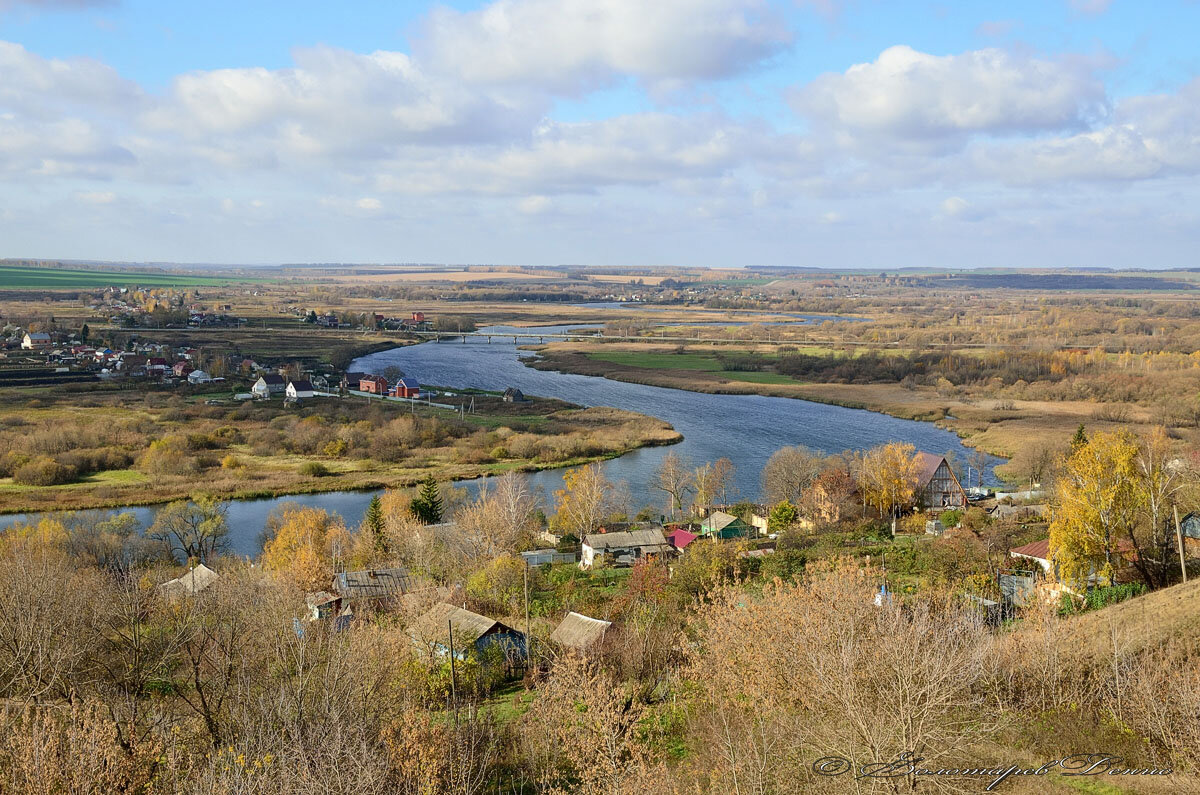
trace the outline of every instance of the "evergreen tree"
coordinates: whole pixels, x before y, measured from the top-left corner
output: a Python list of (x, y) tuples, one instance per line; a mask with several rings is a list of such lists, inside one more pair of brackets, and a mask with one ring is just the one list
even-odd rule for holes
[(442, 503), (437, 483), (433, 475), (429, 475), (422, 482), (418, 496), (411, 504), (411, 511), (416, 518), (426, 524), (434, 524), (440, 522), (442, 517)]
[(377, 494), (370, 502), (363, 517), (363, 527), (372, 537), (376, 550), (380, 552), (387, 552), (387, 546), (384, 534), (385, 526), (384, 515), (380, 498)]
[(1083, 423), (1081, 423), (1072, 438), (1070, 444), (1072, 453), (1076, 452), (1082, 447), (1087, 445), (1089, 441), (1085, 431), (1085, 427)]
[(89, 327), (86, 323), (81, 326), (80, 336), (81, 342), (86, 343), (88, 340), (90, 333)]

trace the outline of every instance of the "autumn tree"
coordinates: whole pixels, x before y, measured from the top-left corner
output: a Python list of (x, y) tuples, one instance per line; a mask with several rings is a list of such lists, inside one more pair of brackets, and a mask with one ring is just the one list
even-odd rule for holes
[(695, 493), (693, 501), (693, 512), (697, 515), (707, 515), (716, 501), (726, 505), (726, 495), (734, 470), (732, 462), (727, 458), (721, 458), (714, 462), (707, 462), (695, 470), (692, 477)]
[(174, 502), (159, 510), (148, 532), (149, 536), (168, 545), (172, 552), (190, 561), (207, 564), (212, 557), (227, 550), (229, 529), (226, 519), (228, 505), (215, 497), (202, 495), (187, 501)]
[(673, 450), (665, 455), (662, 460), (651, 484), (655, 488), (665, 493), (668, 498), (668, 512), (673, 517), (683, 508), (686, 495), (695, 489), (693, 474), (689, 469), (687, 463)]
[(880, 516), (897, 517), (902, 511), (913, 503), (916, 487), (917, 470), (914, 456), (915, 448), (910, 444), (892, 442), (871, 449), (864, 454), (859, 462), (858, 485), (867, 504), (877, 509)]
[(314, 590), (328, 586), (334, 570), (334, 561), (344, 555), (350, 544), (350, 537), (340, 517), (312, 507), (285, 504), (267, 520), (273, 534), (264, 547), (262, 559), (264, 569), (276, 573), (285, 581), (305, 590)]
[(1058, 568), (1060, 578), (1082, 591), (1093, 574), (1111, 584), (1115, 572), (1118, 540), (1132, 538), (1137, 532), (1144, 496), (1138, 484), (1137, 460), (1139, 452), (1136, 439), (1127, 430), (1113, 433), (1097, 432), (1087, 443), (1077, 446), (1066, 462), (1055, 492), (1056, 502), (1050, 527), (1050, 552)]
[(555, 492), (557, 509), (550, 523), (557, 530), (574, 533), (579, 537), (596, 531), (605, 519), (619, 509), (615, 486), (607, 479), (600, 464), (595, 463), (567, 470), (564, 474), (564, 488)]

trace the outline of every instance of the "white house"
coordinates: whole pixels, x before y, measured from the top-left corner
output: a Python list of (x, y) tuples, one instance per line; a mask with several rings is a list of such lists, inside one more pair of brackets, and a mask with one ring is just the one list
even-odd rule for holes
[(49, 333), (25, 333), (21, 347), (26, 350), (39, 349), (45, 349), (51, 347), (52, 343)]
[(674, 551), (665, 539), (661, 527), (628, 531), (586, 534), (581, 545), (581, 553), (580, 568), (587, 569), (604, 564), (614, 567), (630, 567), (640, 558), (655, 558), (668, 555)]
[(209, 374), (202, 370), (193, 370), (187, 377), (190, 384), (199, 384), (208, 383), (213, 380)]
[(260, 398), (268, 398), (274, 395), (283, 394), (285, 391), (287, 383), (282, 375), (274, 374), (265, 374), (259, 378), (253, 386), (251, 392), (256, 396)]
[(310, 381), (306, 380), (295, 380), (288, 383), (286, 389), (286, 396), (291, 399), (302, 399), (314, 397), (315, 393), (314, 389)]

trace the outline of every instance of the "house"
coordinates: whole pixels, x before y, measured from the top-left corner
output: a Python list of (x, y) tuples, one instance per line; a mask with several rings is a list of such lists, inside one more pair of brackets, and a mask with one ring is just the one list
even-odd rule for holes
[(190, 384), (199, 384), (208, 383), (213, 380), (211, 376), (202, 370), (194, 370), (188, 374), (187, 379)]
[(411, 318), (412, 322), (416, 324), (424, 323), (426, 319), (424, 312), (413, 312)]
[(367, 375), (362, 378), (359, 383), (359, 390), (365, 393), (380, 395), (387, 395), (388, 385), (387, 379), (381, 376), (371, 375)]
[(691, 543), (696, 540), (699, 536), (679, 527), (666, 534), (666, 540), (677, 552), (681, 552)]
[(966, 494), (944, 457), (924, 452), (917, 452), (914, 461), (916, 472), (916, 493), (915, 500), (917, 505), (928, 510), (936, 510), (946, 508), (965, 508), (968, 503)]
[(221, 577), (214, 571), (201, 563), (179, 577), (168, 581), (158, 586), (160, 593), (172, 598), (180, 596), (191, 596), (202, 592), (213, 585)]
[(180, 378), (185, 377), (191, 373), (195, 368), (189, 363), (185, 361), (180, 361), (175, 363), (172, 369), (175, 376)]
[(251, 392), (260, 398), (266, 399), (285, 392), (287, 383), (284, 377), (278, 374), (263, 374), (255, 383), (251, 388)]
[[(1026, 544), (1009, 550), (1011, 557), (1023, 562), (1027, 561), (1036, 565), (1034, 588), (1042, 592), (1045, 599), (1050, 603), (1056, 603), (1063, 592), (1079, 596), (1078, 592), (1060, 580), (1057, 564), (1051, 554), (1049, 538)], [(1128, 574), (1129, 560), (1137, 554), (1131, 543), (1126, 539), (1118, 539), (1116, 545), (1116, 553), (1112, 562), (1115, 570), (1114, 578), (1121, 582), (1122, 574)], [(1087, 588), (1090, 589), (1098, 584), (1097, 574), (1093, 573), (1087, 577)]]
[(602, 640), (606, 631), (612, 626), (611, 622), (596, 619), (570, 611), (553, 631), (550, 636), (551, 641), (561, 646), (583, 652)]
[(733, 538), (750, 536), (751, 527), (738, 517), (721, 511), (715, 511), (700, 523), (700, 535), (725, 540)]
[(164, 374), (170, 366), (167, 360), (162, 357), (150, 357), (147, 362), (146, 366), (147, 372), (159, 374)]
[(370, 374), (362, 372), (346, 372), (342, 378), (340, 386), (343, 391), (358, 390), (360, 381)]
[(661, 528), (651, 528), (618, 532), (586, 534), (582, 540), (580, 568), (589, 569), (597, 565), (605, 564), (615, 567), (631, 567), (638, 559), (645, 558), (654, 559), (670, 554), (674, 549), (668, 544)]
[(1184, 516), (1180, 521), (1180, 530), (1183, 537), (1184, 555), (1185, 559), (1191, 559), (1200, 558), (1200, 513), (1191, 512)]
[(335, 594), (325, 591), (306, 593), (306, 605), (309, 611), (309, 621), (328, 619), (336, 616), (342, 611), (342, 599)]
[(521, 390), (513, 387), (508, 387), (503, 394), (503, 401), (509, 403), (520, 403), (527, 402), (527, 398), (523, 394)]
[(338, 573), (334, 575), (331, 590), (344, 601), (368, 600), (378, 602), (397, 598), (413, 590), (414, 581), (407, 569), (399, 567), (380, 569), (373, 569)]
[(551, 548), (521, 552), (520, 555), (527, 566), (532, 567), (550, 564), (575, 563), (577, 557), (571, 552), (560, 552)]
[(50, 348), (53, 345), (49, 333), (35, 332), (25, 334), (21, 346), (22, 349), (31, 350), (41, 350)]
[(414, 378), (408, 377), (402, 377), (397, 381), (392, 390), (392, 396), (402, 398), (406, 398), (415, 399), (420, 397), (420, 389), (418, 381)]
[(526, 641), (524, 633), (495, 620), (447, 603), (439, 603), (417, 619), (410, 628), (409, 632), (415, 642), (440, 655), (450, 653), (457, 659), (466, 658), (468, 649), (472, 649), (478, 654), (482, 654), (493, 648), (498, 649), (509, 664), (524, 661), (526, 654)]
[(307, 380), (296, 380), (288, 382), (285, 392), (287, 398), (294, 400), (310, 398), (314, 397), (315, 393), (312, 384)]

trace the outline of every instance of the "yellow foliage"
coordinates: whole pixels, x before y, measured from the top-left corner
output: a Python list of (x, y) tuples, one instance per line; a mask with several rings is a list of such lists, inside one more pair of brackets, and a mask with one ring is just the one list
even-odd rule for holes
[(332, 575), (334, 559), (343, 557), (350, 551), (351, 539), (340, 517), (332, 516), (323, 510), (309, 507), (287, 507), (279, 516), (274, 528), (274, 537), (265, 545), (262, 560), (265, 569), (276, 573), (288, 581), (303, 589), (310, 590), (326, 587)]

